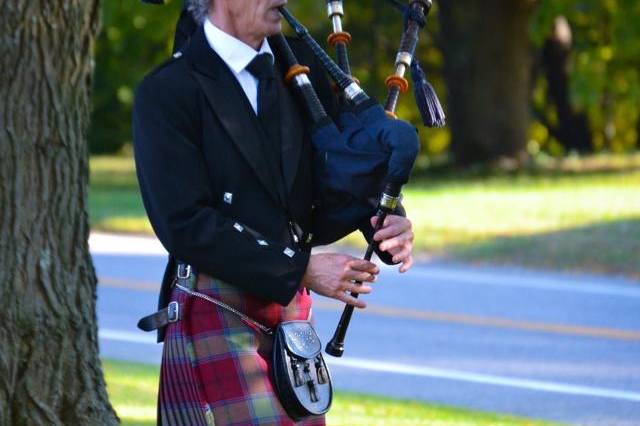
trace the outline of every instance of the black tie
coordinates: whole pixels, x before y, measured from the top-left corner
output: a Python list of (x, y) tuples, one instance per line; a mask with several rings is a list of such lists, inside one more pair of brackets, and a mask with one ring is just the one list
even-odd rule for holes
[(269, 154), (275, 168), (278, 180), (281, 174), (280, 157), (280, 116), (277, 87), (274, 72), (274, 68), (271, 55), (267, 53), (258, 54), (245, 68), (255, 77), (259, 80), (257, 101), (258, 107), (258, 118), (261, 125), (267, 136), (269, 144), (268, 148)]

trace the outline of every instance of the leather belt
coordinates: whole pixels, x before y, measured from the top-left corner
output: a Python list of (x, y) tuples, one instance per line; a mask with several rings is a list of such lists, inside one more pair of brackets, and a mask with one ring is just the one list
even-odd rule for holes
[(183, 307), (179, 302), (174, 301), (169, 303), (167, 307), (140, 319), (137, 325), (139, 329), (147, 332), (159, 329), (171, 323), (174, 323), (182, 319)]
[[(174, 323), (182, 319), (183, 315), (183, 305), (173, 301), (168, 304), (167, 307), (140, 319), (137, 325), (138, 328), (144, 331), (151, 331), (163, 328), (169, 324)], [(182, 261), (177, 261), (175, 279), (172, 286), (178, 283), (187, 288), (194, 289), (197, 281), (197, 273), (193, 267)]]

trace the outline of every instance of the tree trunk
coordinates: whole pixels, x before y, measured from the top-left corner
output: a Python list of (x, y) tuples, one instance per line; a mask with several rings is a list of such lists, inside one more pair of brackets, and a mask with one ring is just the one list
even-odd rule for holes
[(569, 79), (569, 61), (572, 45), (572, 38), (571, 29), (565, 17), (559, 17), (555, 19), (552, 35), (546, 40), (542, 50), (542, 62), (547, 82), (549, 103), (554, 104), (558, 123), (549, 130), (568, 151), (588, 152), (592, 150), (592, 144), (587, 115), (583, 112), (576, 111), (570, 102)]
[(118, 422), (108, 400), (99, 357), (95, 307), (96, 297), (96, 277), (88, 249), (87, 191), (88, 163), (86, 136), (89, 116), (92, 67), (91, 49), (99, 24), (99, 0), (36, 1), (22, 0), (0, 0), (0, 19), (2, 30), (0, 45), (1, 92), (0, 113), (0, 425), (110, 425)]
[(440, 0), (439, 5), (439, 15), (441, 26), (441, 46), (444, 56), (444, 69), (448, 92), (448, 114), (452, 135), (452, 152), (456, 161), (460, 164), (495, 161), (505, 157), (518, 159), (524, 152), (529, 118), (529, 86), (531, 58), (528, 29), (534, 2), (530, 0), (460, 0), (454, 1)]

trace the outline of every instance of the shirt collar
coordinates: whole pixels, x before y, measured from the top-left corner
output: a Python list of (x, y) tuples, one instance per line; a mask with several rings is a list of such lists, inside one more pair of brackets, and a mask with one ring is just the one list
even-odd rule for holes
[(228, 34), (217, 27), (207, 18), (204, 24), (204, 30), (207, 41), (211, 47), (237, 75), (258, 55), (264, 53), (268, 53), (273, 61), (273, 53), (265, 37), (259, 50), (257, 51), (240, 40)]

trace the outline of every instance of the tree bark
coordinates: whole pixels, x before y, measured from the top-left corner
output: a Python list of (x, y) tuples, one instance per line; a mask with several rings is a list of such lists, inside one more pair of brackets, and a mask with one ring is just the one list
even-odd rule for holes
[(444, 56), (444, 69), (448, 92), (448, 116), (452, 134), (452, 152), (457, 163), (466, 164), (481, 162), (493, 162), (502, 158), (518, 159), (524, 153), (529, 119), (529, 87), (531, 58), (528, 29), (534, 0), (462, 0), (454, 1), (440, 0), (439, 5), (439, 17), (441, 25), (441, 46)]
[(92, 68), (91, 48), (99, 26), (99, 0), (32, 1), (24, 0), (0, 0), (0, 19), (2, 30), (0, 45), (1, 92), (0, 111), (0, 425), (107, 425), (119, 423), (107, 397), (98, 351), (96, 315), (96, 277), (88, 249), (87, 191), (88, 163), (86, 136), (89, 117)]

